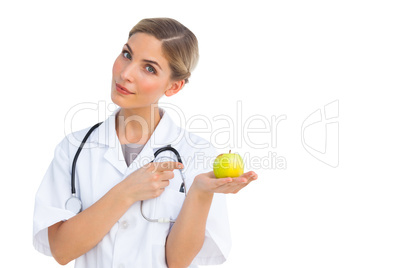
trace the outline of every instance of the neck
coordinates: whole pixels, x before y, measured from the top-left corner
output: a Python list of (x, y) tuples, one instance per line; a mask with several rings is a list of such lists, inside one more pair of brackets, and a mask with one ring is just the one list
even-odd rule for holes
[(159, 110), (158, 106), (137, 108), (133, 109), (125, 108), (121, 108), (121, 109), (116, 116), (116, 132), (120, 142), (122, 144), (134, 143), (139, 144), (145, 144), (149, 139), (156, 128), (161, 118), (160, 117)]

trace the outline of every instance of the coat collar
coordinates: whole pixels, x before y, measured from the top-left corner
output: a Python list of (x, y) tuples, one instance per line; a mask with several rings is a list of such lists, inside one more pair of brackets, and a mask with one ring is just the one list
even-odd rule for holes
[(179, 143), (184, 134), (184, 131), (181, 127), (177, 126), (168, 113), (163, 108), (158, 107), (161, 115), (161, 119), (155, 129), (150, 138), (145, 145), (140, 153), (128, 169), (127, 167), (122, 150), (121, 145), (117, 136), (115, 128), (116, 124), (115, 123), (117, 113), (119, 112), (121, 108), (116, 109), (99, 127), (98, 144), (108, 147), (104, 157), (108, 161), (123, 174), (126, 174), (130, 169), (130, 174), (133, 170), (131, 169), (136, 169), (148, 163), (154, 159), (154, 152), (160, 148), (171, 144), (173, 147)]

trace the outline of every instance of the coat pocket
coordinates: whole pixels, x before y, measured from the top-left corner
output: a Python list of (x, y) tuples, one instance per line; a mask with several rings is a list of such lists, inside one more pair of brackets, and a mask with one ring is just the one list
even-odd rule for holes
[(167, 188), (166, 187), (164, 191), (158, 198), (155, 211), (155, 216), (158, 218), (170, 218), (171, 220), (175, 220), (178, 216), (182, 207), (183, 203), (185, 199), (185, 194), (178, 191)]

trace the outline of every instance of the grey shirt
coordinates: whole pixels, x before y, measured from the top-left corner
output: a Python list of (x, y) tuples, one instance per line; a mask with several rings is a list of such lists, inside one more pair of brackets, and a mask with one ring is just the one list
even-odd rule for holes
[(142, 150), (145, 145), (137, 144), (133, 143), (131, 144), (122, 144), (122, 149), (123, 153), (127, 166), (131, 166), (130, 165), (135, 159)]

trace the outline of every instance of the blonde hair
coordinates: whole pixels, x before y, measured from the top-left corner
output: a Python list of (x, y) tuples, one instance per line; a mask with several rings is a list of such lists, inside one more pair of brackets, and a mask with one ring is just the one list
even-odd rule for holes
[(140, 21), (133, 27), (129, 33), (129, 38), (137, 32), (147, 33), (153, 36), (157, 39), (162, 42), (162, 53), (169, 63), (172, 73), (170, 78), (174, 81), (185, 80), (186, 85), (188, 82), (192, 72), (195, 68), (198, 62), (199, 57), (198, 46), (198, 41), (195, 35), (187, 28), (179, 22), (170, 18), (147, 18)]

